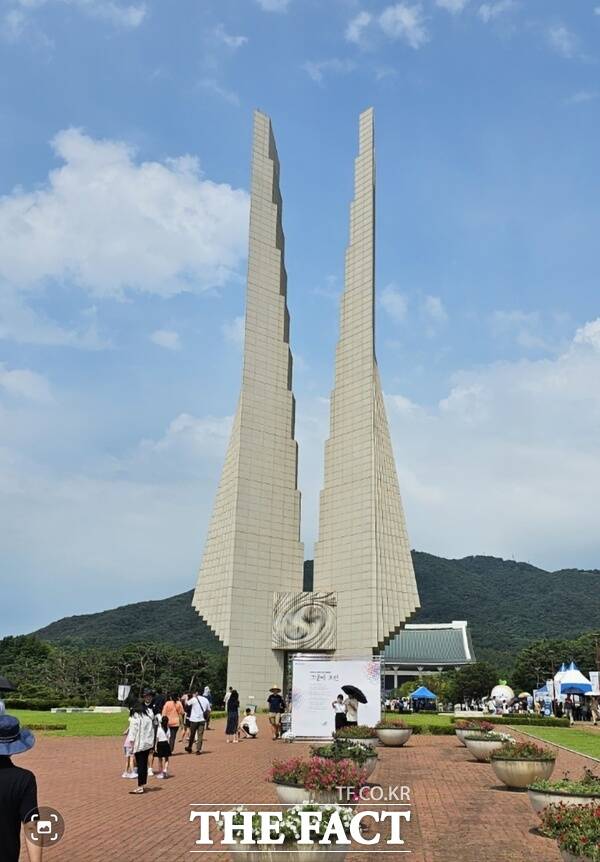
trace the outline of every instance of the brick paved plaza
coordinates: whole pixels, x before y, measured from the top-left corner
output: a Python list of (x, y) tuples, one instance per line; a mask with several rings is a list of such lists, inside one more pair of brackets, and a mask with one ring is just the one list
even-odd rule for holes
[[(114, 862), (199, 859), (226, 862), (228, 853), (192, 853), (197, 830), (187, 821), (191, 803), (210, 802), (215, 809), (219, 804), (276, 802), (275, 789), (264, 779), (272, 760), (307, 754), (309, 746), (270, 741), (266, 719), (260, 716), (261, 738), (232, 745), (225, 742), (223, 721), (215, 722), (215, 729), (205, 734), (205, 752), (199, 757), (183, 753), (179, 742), (172, 764), (173, 777), (166, 781), (150, 778), (150, 792), (140, 797), (127, 794), (136, 782), (119, 778), (123, 769), (120, 738), (40, 738), (34, 750), (17, 758), (20, 765), (34, 770), (38, 779), (40, 803), (58, 808), (66, 819), (66, 832), (61, 844), (45, 852), (46, 862)], [(489, 765), (475, 762), (453, 736), (414, 736), (407, 747), (399, 749), (378, 748), (380, 762), (370, 781), (382, 785), (408, 785), (411, 789), (413, 821), (403, 829), (409, 854), (387, 854), (381, 859), (421, 862), (481, 862), (487, 860), (503, 862), (559, 862), (560, 856), (554, 842), (539, 836), (533, 831), (537, 823), (525, 793), (509, 791), (499, 786)], [(578, 755), (559, 751), (555, 774), (560, 775), (566, 770), (577, 776), (590, 761)], [(375, 856), (364, 851), (347, 856), (349, 862), (366, 862)]]

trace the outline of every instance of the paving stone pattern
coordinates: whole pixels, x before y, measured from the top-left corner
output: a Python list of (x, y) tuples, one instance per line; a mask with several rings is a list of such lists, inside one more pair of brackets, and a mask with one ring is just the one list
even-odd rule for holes
[[(231, 857), (225, 852), (191, 854), (198, 831), (188, 820), (191, 803), (247, 804), (276, 802), (275, 787), (264, 779), (273, 759), (307, 755), (309, 746), (270, 741), (266, 717), (259, 717), (260, 738), (226, 745), (222, 720), (205, 734), (205, 751), (200, 756), (184, 754), (180, 743), (171, 764), (173, 777), (166, 781), (149, 778), (150, 792), (140, 796), (128, 795), (136, 782), (120, 778), (123, 768), (120, 738), (40, 738), (34, 749), (18, 758), (19, 763), (37, 774), (40, 803), (58, 809), (66, 820), (66, 832), (60, 844), (45, 852), (44, 862), (106, 862), (202, 860), (206, 862), (225, 862)], [(415, 736), (404, 749), (378, 748), (380, 761), (370, 780), (379, 786), (407, 785), (411, 788), (412, 822), (402, 829), (409, 854), (392, 853), (376, 856), (371, 850), (348, 854), (346, 862), (401, 862), (408, 859), (412, 862), (561, 862), (555, 842), (535, 834), (536, 820), (525, 794), (500, 787), (489, 765), (475, 762), (455, 737)], [(555, 773), (579, 775), (589, 760), (560, 750)], [(22, 862), (28, 862), (23, 849)], [(286, 853), (282, 860), (294, 858)]]

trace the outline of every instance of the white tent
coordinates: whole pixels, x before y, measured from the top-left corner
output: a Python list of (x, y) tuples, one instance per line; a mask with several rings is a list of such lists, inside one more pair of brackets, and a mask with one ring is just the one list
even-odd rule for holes
[(560, 695), (575, 694), (585, 694), (592, 691), (592, 683), (579, 671), (574, 662), (571, 662), (568, 668), (561, 674), (560, 681)]

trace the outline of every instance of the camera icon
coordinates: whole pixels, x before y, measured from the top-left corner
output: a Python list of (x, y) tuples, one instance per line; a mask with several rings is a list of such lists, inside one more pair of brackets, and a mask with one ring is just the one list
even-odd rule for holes
[(33, 844), (43, 847), (50, 847), (55, 845), (62, 839), (65, 829), (64, 817), (56, 810), (43, 805), (29, 813), (26, 818), (24, 828), (26, 839)]

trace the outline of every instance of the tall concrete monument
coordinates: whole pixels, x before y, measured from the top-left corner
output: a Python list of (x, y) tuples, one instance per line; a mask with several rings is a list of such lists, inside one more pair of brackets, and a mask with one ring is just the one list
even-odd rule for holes
[(300, 539), (300, 495), (297, 485), (297, 445), (294, 437), (295, 405), (292, 390), (292, 358), (289, 346), (290, 323), (286, 300), (287, 289), (278, 155), (269, 117), (258, 111), (254, 115), (249, 242), (243, 371), (240, 397), (208, 533), (193, 605), (228, 649), (228, 683), (238, 688), (243, 704), (251, 694), (262, 707), (270, 686), (282, 685), (284, 652), (272, 650), (273, 595), (277, 591), (302, 591), (304, 551)]
[(295, 412), (292, 377), (278, 157), (269, 117), (255, 112), (253, 145), (249, 250), (243, 370), (241, 392), (207, 538), (193, 605), (228, 649), (228, 684), (238, 689), (243, 704), (251, 697), (261, 707), (272, 684), (283, 686), (285, 658), (288, 653), (315, 652), (345, 657), (369, 657), (377, 654), (419, 606), (418, 595), (375, 354), (374, 304), (375, 186), (373, 113), (370, 109), (360, 116), (359, 153), (355, 163), (355, 194), (352, 202), (334, 386), (331, 402), (330, 436), (326, 444), (324, 487), (321, 496), (319, 536), (315, 551), (314, 592), (303, 592), (303, 547), (300, 541), (300, 496), (297, 485), (297, 447), (294, 436)]
[(419, 606), (419, 600), (375, 353), (375, 178), (373, 109), (361, 113), (359, 127), (359, 154), (355, 161), (355, 190), (350, 212), (350, 237), (345, 260), (345, 287), (342, 299), (339, 339), (336, 354), (335, 386), (331, 397), (330, 418), (330, 435), (325, 448), (325, 473), (320, 505), (319, 536), (315, 550), (314, 590), (337, 592), (337, 656), (366, 656), (382, 648)]

